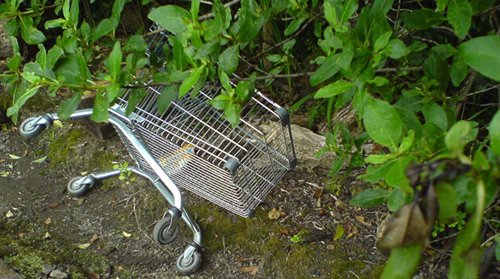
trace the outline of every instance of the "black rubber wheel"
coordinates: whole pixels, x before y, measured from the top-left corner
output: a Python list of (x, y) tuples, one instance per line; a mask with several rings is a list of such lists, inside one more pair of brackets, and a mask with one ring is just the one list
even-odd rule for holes
[(197, 251), (195, 251), (189, 260), (185, 260), (184, 257), (184, 253), (179, 256), (176, 262), (176, 266), (178, 271), (181, 275), (189, 275), (195, 272), (201, 267), (202, 259), (201, 254)]
[(19, 128), (19, 132), (21, 136), (22, 137), (27, 140), (31, 139), (35, 137), (41, 133), (46, 127), (43, 125), (38, 124), (34, 124), (38, 117), (29, 117), (22, 122)]
[(93, 187), (93, 181), (90, 183), (80, 183), (80, 180), (84, 177), (79, 176), (78, 177), (74, 177), (68, 184), (67, 186), (67, 190), (70, 195), (75, 197), (79, 197), (85, 194), (92, 185)]
[(166, 216), (158, 221), (153, 230), (153, 239), (158, 243), (162, 245), (166, 245), (174, 241), (179, 233), (179, 229), (177, 225), (175, 225), (172, 227), (170, 226), (171, 220), (171, 216), (172, 215), (168, 214)]

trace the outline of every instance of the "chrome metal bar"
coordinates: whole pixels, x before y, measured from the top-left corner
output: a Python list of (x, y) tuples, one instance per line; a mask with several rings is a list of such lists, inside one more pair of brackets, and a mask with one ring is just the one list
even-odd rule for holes
[[(116, 129), (120, 130), (127, 139), (132, 146), (138, 151), (147, 163), (172, 194), (173, 198), (172, 205), (182, 212), (182, 196), (180, 190), (168, 176), (163, 169), (156, 160), (150, 153), (144, 145), (137, 139), (133, 133), (125, 123), (111, 114), (109, 116), (109, 121)], [(82, 109), (74, 112), (70, 117), (72, 119), (80, 119), (89, 117), (92, 113), (93, 109)], [(51, 114), (51, 117), (55, 120), (59, 120), (57, 114)]]

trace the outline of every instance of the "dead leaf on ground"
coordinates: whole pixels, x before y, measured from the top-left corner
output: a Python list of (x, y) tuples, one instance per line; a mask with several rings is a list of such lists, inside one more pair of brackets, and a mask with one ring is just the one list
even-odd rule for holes
[(402, 207), (390, 217), (383, 232), (380, 240), (378, 241), (377, 246), (382, 252), (386, 252), (390, 249), (404, 245), (416, 244), (421, 243), (428, 237), (429, 227), (420, 208), (416, 202)]
[(268, 218), (272, 220), (277, 220), (281, 215), (280, 211), (278, 209), (274, 208), (268, 212)]
[(60, 203), (59, 202), (56, 202), (48, 204), (48, 208), (53, 209), (55, 209), (59, 207), (60, 205)]
[(51, 224), (52, 224), (52, 220), (49, 216), (44, 222), (45, 225), (48, 226)]
[(5, 217), (6, 215), (6, 218), (10, 218), (14, 217), (14, 215), (12, 211), (10, 210), (6, 213)]
[(360, 215), (356, 215), (358, 216), (355, 216), (355, 219), (360, 223), (363, 225), (367, 226), (368, 227), (372, 226), (370, 225), (372, 224), (368, 223), (365, 221), (365, 217)]
[(334, 238), (334, 240), (338, 240), (338, 239), (342, 238), (342, 235), (343, 237), (345, 231), (343, 226), (341, 224), (337, 224), (336, 230)]
[(45, 157), (42, 157), (38, 159), (32, 161), (32, 163), (40, 164), (44, 162), (47, 158), (47, 156), (43, 156)]
[(248, 273), (254, 276), (256, 275), (259, 269), (259, 267), (257, 266), (249, 266), (247, 267), (241, 267), (240, 270), (241, 271), (245, 273)]
[(10, 174), (10, 172), (6, 171), (0, 171), (0, 177), (8, 177)]
[(92, 273), (89, 273), (89, 277), (92, 279), (99, 279), (101, 278), (100, 275), (94, 272), (90, 272)]
[(8, 154), (10, 158), (14, 160), (18, 160), (22, 158), (23, 157), (12, 154)]
[(91, 246), (91, 243), (83, 243), (85, 244), (80, 244), (76, 245), (77, 247), (78, 248), (84, 250)]
[(50, 239), (51, 237), (52, 236), (48, 233), (50, 232), (46, 232), (44, 236), (44, 239)]
[(80, 244), (75, 245), (80, 249), (84, 250), (88, 248), (100, 238), (98, 236), (94, 234), (88, 243)]
[(128, 238), (132, 237), (132, 234), (124, 231), (122, 233), (124, 237)]
[(358, 234), (359, 232), (359, 231), (358, 227), (353, 225), (353, 227), (352, 225), (349, 229), (349, 232), (347, 238), (353, 237), (354, 236)]

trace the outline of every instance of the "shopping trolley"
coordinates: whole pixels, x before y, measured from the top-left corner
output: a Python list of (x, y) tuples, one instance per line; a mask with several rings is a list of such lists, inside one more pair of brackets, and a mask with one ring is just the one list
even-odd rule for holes
[[(153, 228), (153, 239), (160, 244), (170, 244), (178, 234), (178, 222), (179, 218), (193, 231), (193, 240), (176, 260), (176, 267), (181, 274), (191, 274), (199, 268), (202, 260), (200, 252), (202, 241), (201, 229), (190, 216), (184, 204), (180, 188), (187, 190), (216, 204), (235, 214), (245, 217), (251, 216), (252, 212), (287, 171), (295, 168), (296, 160), (290, 126), (290, 120), (287, 111), (256, 90), (250, 101), (243, 107), (239, 124), (235, 128), (225, 119), (222, 112), (215, 109), (208, 103), (223, 90), (219, 83), (208, 83), (198, 92), (193, 92), (171, 103), (170, 107), (162, 113), (158, 110), (157, 102), (163, 88), (158, 86), (145, 86), (146, 95), (128, 116), (126, 112), (130, 92), (125, 92), (109, 110), (109, 120), (137, 165), (127, 168), (132, 172), (149, 180), (162, 195), (171, 207)], [(68, 194), (78, 197), (83, 195), (99, 180), (119, 175), (121, 170), (114, 170), (73, 178), (67, 185)], [(20, 124), (20, 135), (27, 139), (33, 138), (60, 118), (55, 114), (48, 114), (41, 116), (28, 118)], [(148, 55), (164, 42), (166, 34), (161, 33), (149, 45)], [(69, 119), (89, 118), (93, 109), (82, 109), (73, 113)]]

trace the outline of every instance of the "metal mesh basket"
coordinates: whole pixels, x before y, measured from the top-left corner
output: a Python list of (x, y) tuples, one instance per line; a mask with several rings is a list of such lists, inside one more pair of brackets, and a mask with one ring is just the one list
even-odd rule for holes
[[(242, 109), (240, 125), (233, 128), (220, 112), (207, 103), (221, 92), (221, 85), (209, 83), (198, 92), (189, 94), (179, 100), (173, 101), (167, 111), (162, 114), (158, 110), (157, 103), (163, 87), (146, 87), (146, 96), (135, 108), (132, 114), (127, 117), (123, 113), (127, 107), (128, 92), (119, 100), (118, 105), (111, 112), (122, 119), (142, 141), (177, 186), (188, 190), (236, 214), (247, 217), (286, 172), (295, 166), (295, 157), (288, 113), (257, 90), (252, 98)], [(150, 44), (149, 51), (155, 51), (166, 42), (166, 35), (159, 33)], [(141, 168), (152, 171), (133, 147), (128, 145), (130, 154)]]

